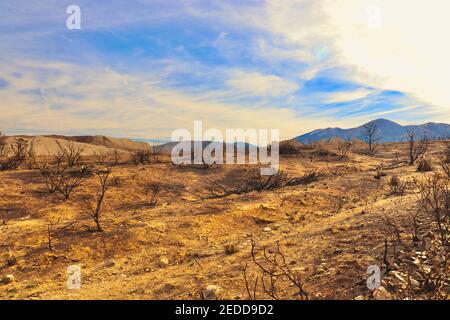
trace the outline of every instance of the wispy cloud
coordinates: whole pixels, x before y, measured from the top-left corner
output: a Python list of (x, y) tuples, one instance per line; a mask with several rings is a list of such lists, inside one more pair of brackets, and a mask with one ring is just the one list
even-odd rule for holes
[[(450, 7), (447, 0), (434, 0), (430, 2), (373, 0), (199, 1), (112, 0), (107, 2), (77, 1), (82, 10), (82, 29), (75, 31), (65, 29), (66, 7), (74, 1), (47, 0), (37, 2), (4, 0), (0, 5), (0, 128), (11, 133), (90, 133), (147, 138), (167, 138), (172, 130), (179, 127), (190, 127), (193, 120), (202, 120), (217, 128), (238, 127), (281, 127), (282, 137), (287, 138), (323, 126), (351, 126), (376, 117), (389, 117), (400, 122), (423, 121), (449, 121), (450, 96), (448, 92), (450, 44), (443, 37), (450, 24), (444, 16)], [(382, 16), (380, 28), (372, 28), (369, 8), (377, 5)]]
[(327, 103), (339, 103), (348, 102), (350, 101), (362, 99), (368, 97), (368, 95), (372, 93), (373, 91), (366, 89), (360, 89), (362, 90), (352, 91), (334, 92), (327, 95), (325, 99)]
[(291, 94), (298, 89), (298, 85), (274, 75), (267, 75), (256, 72), (247, 72), (240, 70), (232, 70), (230, 73), (230, 78), (225, 83), (237, 91), (256, 96), (283, 96)]
[[(9, 107), (4, 109), (0, 125), (9, 132), (16, 133), (36, 132), (41, 133), (66, 133), (79, 134), (83, 133), (100, 134), (106, 132), (119, 136), (167, 138), (175, 127), (191, 128), (194, 120), (203, 120), (206, 125), (222, 129), (238, 127), (249, 128), (278, 128), (282, 123), (284, 138), (297, 134), (300, 122), (304, 121), (308, 124), (303, 130), (311, 130), (322, 121), (334, 121), (330, 118), (302, 118), (295, 110), (281, 107), (244, 108), (238, 104), (219, 102), (207, 93), (191, 93), (166, 87), (163, 80), (151, 75), (139, 76), (119, 73), (110, 69), (85, 67), (67, 64), (49, 64), (41, 63), (38, 68), (32, 64), (20, 63), (8, 68), (23, 75), (15, 76), (9, 72), (8, 76), (13, 86), (0, 91), (0, 101)], [(221, 92), (224, 96), (233, 94), (230, 92)], [(14, 123), (8, 119), (15, 119)]]

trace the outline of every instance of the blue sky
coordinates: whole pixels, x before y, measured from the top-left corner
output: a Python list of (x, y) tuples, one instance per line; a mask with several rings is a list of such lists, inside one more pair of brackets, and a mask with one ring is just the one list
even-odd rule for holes
[[(105, 1), (69, 0), (16, 1), (3, 0), (0, 4), (0, 107), (3, 115), (0, 119), (0, 130), (10, 134), (25, 133), (96, 134), (149, 139), (165, 139), (176, 128), (191, 128), (194, 120), (203, 120), (209, 128), (280, 128), (281, 138), (288, 138), (317, 128), (338, 126), (351, 127), (376, 118), (388, 118), (405, 124), (431, 121), (450, 122), (449, 65), (449, 47), (442, 38), (442, 30), (450, 27), (442, 14), (450, 9), (448, 2), (439, 0), (429, 1), (425, 9), (422, 1), (353, 0), (219, 1), (165, 1), (153, 0)], [(81, 30), (66, 29), (66, 8), (73, 3), (81, 8)]]

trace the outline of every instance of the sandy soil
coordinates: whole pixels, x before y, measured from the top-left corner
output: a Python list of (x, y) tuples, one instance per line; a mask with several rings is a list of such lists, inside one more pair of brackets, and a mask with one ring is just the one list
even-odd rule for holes
[[(278, 241), (290, 266), (301, 273), (305, 288), (313, 299), (353, 299), (358, 296), (370, 296), (365, 281), (367, 266), (375, 264), (382, 266), (383, 241), (381, 216), (385, 214), (395, 219), (400, 225), (407, 220), (408, 211), (415, 209), (415, 198), (411, 189), (402, 197), (390, 196), (386, 185), (390, 176), (397, 175), (406, 180), (420, 175), (412, 165), (385, 171), (388, 175), (378, 180), (374, 178), (377, 166), (390, 163), (400, 154), (405, 154), (405, 144), (391, 144), (382, 146), (376, 156), (368, 156), (356, 147), (348, 160), (341, 161), (334, 157), (319, 155), (310, 150), (297, 155), (282, 156), (281, 168), (292, 177), (299, 176), (312, 169), (320, 169), (324, 177), (308, 186), (294, 186), (276, 190), (228, 196), (220, 199), (202, 199), (208, 188), (205, 177), (219, 179), (227, 184), (233, 184), (249, 166), (217, 166), (207, 170), (187, 167), (177, 167), (167, 162), (144, 165), (122, 164), (111, 168), (117, 184), (108, 191), (101, 220), (105, 232), (94, 232), (94, 224), (83, 205), (83, 199), (95, 194), (97, 179), (92, 175), (67, 201), (59, 194), (48, 194), (38, 170), (17, 170), (0, 172), (0, 224), (3, 215), (4, 224), (0, 226), (0, 276), (14, 275), (14, 282), (0, 286), (0, 299), (199, 299), (201, 289), (208, 285), (219, 286), (218, 299), (246, 299), (247, 295), (241, 270), (247, 262), (250, 275), (257, 270), (251, 262), (251, 238), (255, 240), (259, 248), (266, 246), (271, 249)], [(74, 264), (82, 267), (82, 286), (80, 290), (66, 289), (67, 267)], [(161, 182), (162, 189), (156, 206), (149, 205), (150, 194), (145, 185), (152, 182)], [(48, 223), (53, 222), (52, 251), (48, 247)], [(224, 247), (234, 245), (236, 252), (226, 254)], [(433, 143), (433, 152), (440, 150), (441, 144)], [(285, 298), (296, 299), (287, 288)]]

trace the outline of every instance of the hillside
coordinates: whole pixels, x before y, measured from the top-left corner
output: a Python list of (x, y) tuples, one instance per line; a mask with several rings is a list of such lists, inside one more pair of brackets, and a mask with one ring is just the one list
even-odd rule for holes
[[(36, 156), (54, 156), (66, 148), (70, 141), (72, 141), (76, 147), (82, 149), (82, 156), (88, 156), (97, 154), (107, 154), (115, 150), (126, 153), (141, 150), (147, 150), (150, 148), (149, 144), (142, 142), (136, 142), (128, 139), (118, 138), (113, 138), (105, 136), (79, 136), (69, 137), (57, 135), (50, 136), (19, 136), (28, 141), (30, 146)], [(11, 136), (6, 138), (6, 144), (9, 145), (13, 142), (16, 136)]]

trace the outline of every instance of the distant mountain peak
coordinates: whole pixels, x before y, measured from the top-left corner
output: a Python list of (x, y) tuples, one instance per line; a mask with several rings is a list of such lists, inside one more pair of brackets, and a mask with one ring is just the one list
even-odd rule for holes
[(375, 124), (379, 126), (400, 126), (401, 128), (401, 125), (393, 121), (386, 119), (381, 118), (379, 119), (378, 119), (371, 121), (364, 125), (363, 126), (374, 123)]
[(431, 122), (420, 125), (415, 125), (403, 126), (391, 120), (380, 118), (381, 119), (376, 119), (358, 127), (348, 129), (336, 128), (318, 129), (295, 138), (293, 139), (306, 144), (317, 141), (335, 138), (348, 139), (361, 139), (365, 130), (365, 126), (375, 124), (379, 130), (380, 142), (397, 142), (404, 141), (408, 130), (414, 129), (422, 135), (426, 136), (431, 139), (437, 139), (450, 138), (450, 124), (436, 123)]
[(376, 122), (380, 122), (391, 123), (397, 124), (397, 123), (391, 120), (382, 118), (378, 118), (378, 119), (372, 121)]

